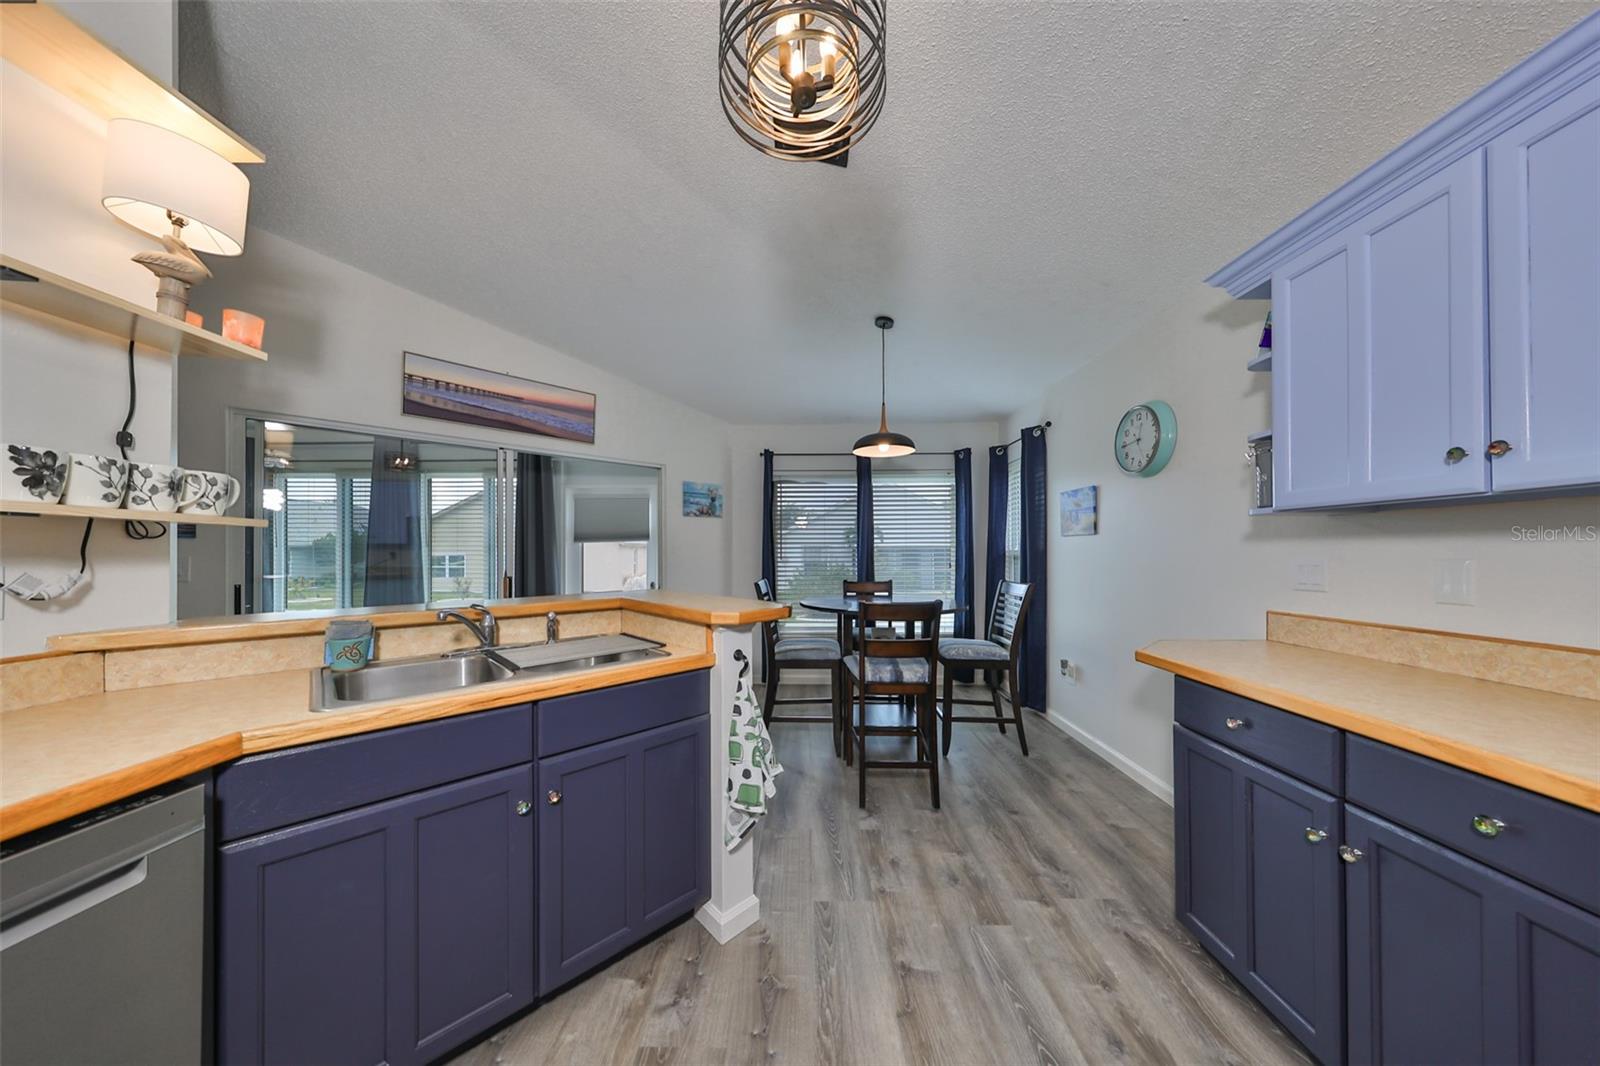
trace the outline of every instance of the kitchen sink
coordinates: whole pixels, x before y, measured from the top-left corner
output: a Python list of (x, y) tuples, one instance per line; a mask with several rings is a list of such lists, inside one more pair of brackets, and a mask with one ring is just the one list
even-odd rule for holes
[(512, 678), (516, 672), (514, 667), (485, 650), (466, 654), (377, 662), (356, 670), (336, 672), (325, 666), (315, 675), (311, 710), (316, 711), (338, 710), (352, 705), (442, 692)]
[(541, 644), (527, 644), (392, 661), (380, 661), (352, 671), (334, 671), (326, 666), (313, 675), (312, 712), (338, 711), (370, 703), (450, 691), (518, 677), (548, 677), (668, 655), (658, 642), (618, 634), (565, 639)]

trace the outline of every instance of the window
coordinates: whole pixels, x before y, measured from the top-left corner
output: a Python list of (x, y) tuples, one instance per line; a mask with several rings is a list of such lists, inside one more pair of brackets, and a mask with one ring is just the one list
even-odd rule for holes
[(1004, 575), (1006, 580), (1021, 581), (1021, 542), (1022, 520), (1021, 489), (1021, 446), (1014, 446), (1009, 449), (1007, 469), (1006, 502), (1006, 526), (1004, 560)]
[[(855, 577), (856, 517), (856, 488), (854, 472), (828, 472), (824, 473), (783, 473), (774, 480), (774, 546), (776, 559), (775, 596), (788, 604), (809, 596), (838, 595), (842, 582)], [(812, 632), (831, 636), (836, 624), (832, 616), (799, 612), (781, 625), (788, 632)]]
[(431, 560), (431, 571), (434, 580), (465, 577), (466, 572), (466, 555), (461, 553), (433, 553)]
[(587, 541), (579, 544), (582, 592), (633, 591), (649, 588), (648, 568), (649, 541)]
[[(897, 595), (912, 594), (939, 598), (949, 605), (955, 603), (955, 496), (954, 473), (949, 470), (873, 472), (874, 548), (874, 574), (878, 580), (892, 580)], [(943, 615), (942, 625), (947, 633), (952, 629), (954, 614)]]

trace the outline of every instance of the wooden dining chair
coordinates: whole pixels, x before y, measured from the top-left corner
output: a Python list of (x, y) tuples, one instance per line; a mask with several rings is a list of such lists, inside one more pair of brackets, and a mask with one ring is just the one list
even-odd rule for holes
[[(859, 609), (855, 655), (844, 656), (846, 758), (853, 761), (859, 773), (859, 806), (865, 809), (867, 773), (869, 769), (925, 769), (929, 773), (932, 807), (940, 808), (938, 761), (935, 751), (937, 685), (936, 674), (938, 631), (942, 602), (936, 601), (903, 603), (862, 602)], [(868, 737), (910, 736), (916, 738), (916, 757), (908, 760), (868, 759)], [(906, 724), (895, 707), (869, 703), (868, 696), (904, 697), (911, 702), (912, 723)], [(869, 707), (898, 717), (893, 724), (871, 721)], [(914, 637), (894, 636), (896, 623), (907, 624)], [(889, 639), (873, 635), (886, 622)]]
[[(939, 641), (938, 662), (943, 669), (942, 754), (947, 756), (951, 746), (953, 722), (997, 724), (1003, 736), (1006, 730), (1006, 719), (1002, 713), (999, 678), (1004, 678), (1011, 707), (1011, 715), (1023, 756), (1029, 755), (1017, 689), (1019, 653), (1023, 644), (1033, 586), (1028, 583), (1002, 581), (997, 588), (984, 638), (945, 638)], [(990, 700), (954, 699), (953, 674), (956, 669), (982, 670), (990, 692)], [(992, 705), (993, 717), (955, 715), (954, 709), (957, 705)]]
[[(762, 711), (764, 723), (785, 722), (815, 724), (831, 724), (835, 754), (842, 754), (842, 654), (838, 640), (825, 637), (781, 637), (776, 620), (761, 623), (766, 674)], [(775, 707), (790, 705), (814, 705), (823, 701), (812, 698), (776, 698), (783, 669), (823, 670), (829, 674), (829, 716), (774, 714)], [(770, 583), (763, 577), (754, 583), (757, 597), (763, 601), (777, 602)]]

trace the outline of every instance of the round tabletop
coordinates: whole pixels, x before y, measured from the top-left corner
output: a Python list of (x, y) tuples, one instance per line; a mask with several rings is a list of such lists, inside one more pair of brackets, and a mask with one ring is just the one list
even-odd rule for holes
[[(815, 611), (844, 615), (854, 615), (859, 613), (860, 597), (839, 595), (832, 596), (807, 597), (798, 601), (798, 606)], [(899, 594), (892, 596), (873, 596), (867, 602), (882, 604), (926, 603), (940, 598), (931, 594)], [(942, 613), (947, 614), (956, 613), (964, 609), (955, 604), (943, 604)]]

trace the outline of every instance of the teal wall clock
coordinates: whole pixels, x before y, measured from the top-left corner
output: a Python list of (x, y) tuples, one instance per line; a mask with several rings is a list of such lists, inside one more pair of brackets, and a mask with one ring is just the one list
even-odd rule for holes
[(1161, 472), (1170, 460), (1175, 449), (1177, 433), (1176, 416), (1170, 405), (1157, 399), (1131, 407), (1122, 417), (1116, 430), (1113, 443), (1114, 455), (1119, 466), (1124, 472), (1143, 477), (1152, 477)]

